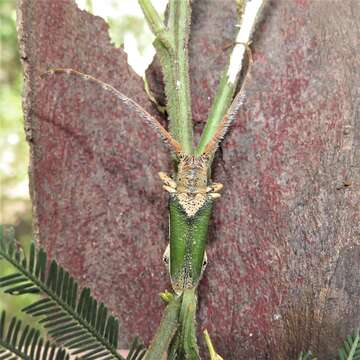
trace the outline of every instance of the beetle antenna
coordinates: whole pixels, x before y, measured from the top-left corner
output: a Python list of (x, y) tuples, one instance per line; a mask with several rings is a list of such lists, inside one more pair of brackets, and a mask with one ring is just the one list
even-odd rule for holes
[(178, 155), (182, 152), (181, 146), (171, 135), (160, 123), (156, 118), (151, 115), (141, 106), (136, 102), (119, 91), (112, 86), (92, 76), (70, 68), (54, 68), (47, 71), (40, 76), (44, 77), (48, 75), (59, 74), (65, 74), (78, 76), (85, 80), (88, 80), (97, 84), (114, 95), (114, 96), (120, 100), (130, 109), (136, 112), (150, 127), (156, 131), (156, 132), (169, 147), (173, 151)]
[(239, 90), (237, 94), (233, 100), (226, 114), (220, 122), (216, 131), (205, 147), (203, 154), (210, 156), (214, 154), (222, 140), (226, 134), (229, 128), (235, 119), (238, 112), (240, 108), (244, 101), (245, 95), (243, 92), (250, 72), (253, 61), (250, 47), (246, 44), (246, 50), (248, 55), (249, 63), (245, 74), (244, 79)]

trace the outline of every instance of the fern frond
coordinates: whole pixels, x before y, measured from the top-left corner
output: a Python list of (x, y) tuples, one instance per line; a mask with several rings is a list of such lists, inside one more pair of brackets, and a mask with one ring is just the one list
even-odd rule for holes
[(70, 356), (65, 349), (59, 348), (40, 337), (40, 331), (32, 328), (28, 325), (24, 327), (22, 325), (22, 321), (13, 316), (7, 327), (5, 326), (6, 314), (3, 310), (0, 317), (0, 359), (4, 360), (7, 359), (13, 360), (17, 359), (34, 360), (69, 360)]
[(360, 358), (360, 339), (359, 330), (358, 328), (352, 335), (348, 336), (344, 342), (343, 346), (339, 351), (339, 359), (342, 360), (359, 360)]
[(127, 360), (140, 360), (144, 358), (146, 350), (145, 346), (140, 342), (138, 338), (135, 338), (132, 343), (130, 349), (129, 353), (126, 359)]
[(47, 330), (50, 337), (57, 344), (71, 350), (71, 355), (76, 355), (88, 360), (99, 359), (112, 359), (125, 360), (117, 353), (118, 329), (118, 320), (111, 314), (103, 303), (99, 303), (92, 297), (88, 288), (84, 288), (78, 297), (78, 286), (73, 277), (53, 260), (48, 267), (46, 252), (41, 247), (38, 251), (32, 243), (28, 257), (16, 248), (14, 239), (4, 240), (0, 226), (0, 256), (14, 266), (14, 271), (10, 274), (0, 278), (0, 287), (8, 294), (17, 295), (38, 292), (45, 296), (21, 310), (35, 317), (40, 317), (39, 321)]

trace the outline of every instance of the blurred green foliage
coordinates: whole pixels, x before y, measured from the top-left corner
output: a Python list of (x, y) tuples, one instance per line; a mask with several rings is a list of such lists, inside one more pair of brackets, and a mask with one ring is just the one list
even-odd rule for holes
[[(121, 9), (125, 7), (128, 0), (113, 0), (109, 2), (110, 6), (113, 10), (113, 15), (106, 16), (106, 20), (109, 25), (109, 33), (112, 40), (116, 46), (121, 46), (124, 42), (124, 35), (127, 33), (131, 33), (136, 40), (136, 45), (140, 53), (144, 52), (146, 48), (151, 42), (152, 35), (148, 30), (142, 14), (139, 14), (139, 16), (134, 15), (130, 15), (122, 16), (121, 20), (120, 22), (117, 14), (121, 13)], [(89, 4), (88, 12), (92, 12), (92, 5)]]
[[(112, 41), (116, 47), (123, 46), (128, 55), (128, 62), (139, 75), (143, 76), (147, 65), (152, 61), (155, 51), (152, 45), (154, 37), (147, 25), (140, 7), (137, 1), (121, 0), (76, 0), (77, 4), (83, 9), (95, 15), (101, 16), (106, 20), (109, 25), (109, 34)], [(161, 15), (164, 11), (168, 0), (155, 0), (154, 5)]]
[[(21, 97), (22, 79), (20, 59), (18, 54), (16, 28), (16, 1), (8, 1), (0, 0), (0, 7), (0, 132), (0, 223), (14, 225), (17, 237), (26, 250), (32, 236), (31, 204), (29, 199), (27, 170), (28, 162), (28, 148), (25, 138), (21, 105)], [(30, 300), (29, 296), (10, 297), (0, 292), (0, 308), (15, 314)], [(10, 268), (4, 261), (0, 261), (0, 276), (5, 275), (9, 272)]]
[(21, 93), (22, 81), (21, 66), (17, 46), (15, 1), (0, 1), (0, 84), (1, 88), (0, 95), (0, 179), (0, 203), (1, 207), (0, 214), (0, 222), (7, 223), (11, 222), (21, 226), (18, 236), (23, 236), (26, 232), (31, 233), (31, 228), (20, 223), (26, 222), (29, 223), (30, 218), (29, 213), (30, 205), (28, 191), (28, 179), (27, 175), (28, 157), (28, 148), (25, 138), (23, 127), (21, 103)]

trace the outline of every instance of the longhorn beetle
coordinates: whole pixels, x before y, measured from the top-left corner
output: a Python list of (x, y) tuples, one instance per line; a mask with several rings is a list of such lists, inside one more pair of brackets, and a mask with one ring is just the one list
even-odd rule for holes
[[(163, 256), (164, 261), (168, 268), (173, 289), (177, 295), (181, 295), (184, 290), (194, 288), (198, 285), (207, 263), (207, 258), (205, 250), (209, 221), (214, 200), (220, 197), (220, 191), (224, 185), (217, 183), (212, 183), (208, 176), (210, 164), (215, 152), (238, 111), (243, 99), (242, 91), (249, 71), (248, 67), (241, 88), (231, 104), (227, 113), (220, 123), (214, 135), (207, 144), (203, 153), (199, 156), (185, 154), (181, 146), (165, 128), (151, 115), (137, 103), (110, 85), (91, 76), (72, 69), (64, 68), (55, 68), (45, 72), (42, 76), (57, 74), (65, 74), (77, 76), (97, 84), (114, 95), (142, 118), (158, 134), (173, 153), (178, 161), (177, 173), (175, 179), (162, 172), (158, 173), (163, 183), (163, 188), (169, 193), (170, 227), (170, 240)], [(249, 57), (251, 65), (251, 53), (247, 47)]]

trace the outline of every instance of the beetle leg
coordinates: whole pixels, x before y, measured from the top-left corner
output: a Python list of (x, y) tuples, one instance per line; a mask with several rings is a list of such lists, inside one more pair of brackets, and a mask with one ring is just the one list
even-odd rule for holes
[(223, 186), (223, 184), (221, 183), (212, 183), (211, 186), (213, 192), (218, 192), (222, 190)]
[(217, 193), (222, 190), (223, 186), (223, 184), (219, 183), (212, 183), (211, 185), (207, 187), (206, 191), (209, 193)]
[(162, 185), (163, 189), (170, 193), (176, 193), (176, 189), (172, 187), (167, 185), (163, 185), (163, 187)]
[(221, 197), (221, 194), (213, 192), (209, 194), (213, 199), (216, 199)]
[[(170, 187), (174, 189), (176, 189), (176, 182), (169, 176), (164, 172), (159, 172), (158, 174), (161, 180), (163, 181), (164, 185), (165, 186)], [(165, 190), (167, 190), (166, 188)]]
[(163, 257), (163, 261), (165, 264), (165, 265), (168, 269), (170, 272), (170, 244), (168, 244), (164, 252)]

